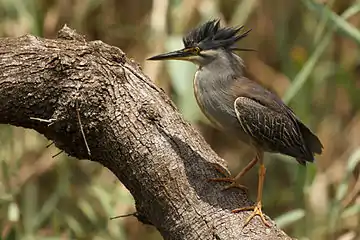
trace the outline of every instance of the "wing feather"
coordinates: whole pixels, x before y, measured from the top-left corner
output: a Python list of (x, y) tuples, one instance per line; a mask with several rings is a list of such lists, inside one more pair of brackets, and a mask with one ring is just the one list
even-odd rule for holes
[(234, 109), (241, 128), (246, 134), (250, 136), (257, 145), (263, 147), (266, 151), (278, 152), (298, 158), (303, 158), (308, 157), (308, 152), (304, 144), (301, 133), (298, 129), (298, 127), (291, 117), (285, 112), (279, 112), (252, 99), (247, 97), (238, 97), (234, 102)]

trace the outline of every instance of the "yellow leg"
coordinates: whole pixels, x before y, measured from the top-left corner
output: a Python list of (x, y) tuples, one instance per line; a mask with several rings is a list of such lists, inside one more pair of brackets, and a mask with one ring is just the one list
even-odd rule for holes
[(250, 207), (246, 207), (235, 209), (231, 212), (235, 213), (243, 211), (248, 211), (253, 210), (253, 212), (247, 219), (244, 225), (244, 227), (249, 223), (251, 219), (257, 215), (260, 216), (261, 220), (265, 226), (270, 227), (270, 224), (265, 220), (265, 216), (262, 212), (262, 194), (264, 181), (265, 177), (266, 169), (263, 163), (263, 155), (262, 153), (259, 157), (260, 164), (259, 173), (258, 192), (257, 197), (257, 201), (255, 205), (255, 206)]
[[(248, 190), (248, 188), (247, 187), (240, 184), (239, 182), (244, 175), (257, 163), (258, 159), (257, 155), (247, 166), (245, 166), (239, 174), (237, 174), (235, 178), (228, 177), (222, 178), (215, 178), (209, 179), (209, 181), (220, 182), (229, 182), (232, 183), (224, 188), (226, 189), (230, 189), (228, 188), (236, 187), (244, 190)], [(226, 175), (223, 170), (216, 167), (216, 168), (221, 174)]]

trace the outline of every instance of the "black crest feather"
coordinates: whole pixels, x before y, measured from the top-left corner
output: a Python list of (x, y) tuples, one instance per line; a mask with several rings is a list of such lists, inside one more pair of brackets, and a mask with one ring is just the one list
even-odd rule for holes
[[(246, 37), (251, 30), (246, 31), (240, 34), (239, 34), (243, 27), (243, 26), (235, 28), (230, 27), (226, 27), (220, 28), (220, 20), (215, 19), (207, 22), (189, 32), (183, 39), (183, 41), (185, 48), (189, 48), (198, 46), (202, 49), (210, 49), (221, 48), (221, 47), (225, 48), (229, 48), (242, 38)], [(233, 49), (236, 50), (236, 48)]]

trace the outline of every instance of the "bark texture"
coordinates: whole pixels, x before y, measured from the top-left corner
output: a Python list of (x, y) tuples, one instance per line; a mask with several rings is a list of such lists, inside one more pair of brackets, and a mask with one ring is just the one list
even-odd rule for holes
[[(252, 204), (241, 190), (234, 189), (221, 191), (225, 184), (207, 182), (208, 178), (221, 177), (212, 164), (224, 166), (224, 160), (218, 157), (201, 136), (189, 123), (185, 122), (169, 98), (143, 74), (140, 67), (133, 61), (128, 59), (121, 50), (98, 41), (87, 42), (84, 38), (65, 26), (54, 40), (44, 39), (29, 35), (17, 38), (0, 38), (0, 123), (13, 125), (33, 129), (44, 135), (68, 154), (79, 159), (89, 159), (100, 163), (112, 171), (134, 196), (139, 220), (152, 224), (159, 230), (165, 239), (177, 239), (181, 240), (202, 239), (230, 240), (239, 239), (292, 239), (272, 223), (272, 228), (265, 228), (256, 216), (244, 229), (243, 224), (250, 212), (233, 214), (229, 211), (235, 208)], [(77, 112), (79, 112), (84, 132), (91, 154), (89, 156), (80, 128)], [(32, 118), (49, 119), (51, 123), (43, 122)]]

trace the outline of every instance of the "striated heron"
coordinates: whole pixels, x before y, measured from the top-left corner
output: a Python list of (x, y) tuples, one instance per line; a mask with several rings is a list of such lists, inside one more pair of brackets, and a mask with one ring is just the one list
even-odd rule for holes
[[(266, 168), (263, 162), (264, 152), (272, 152), (279, 153), (294, 157), (300, 164), (304, 165), (308, 162), (313, 162), (315, 153), (321, 155), (323, 146), (317, 136), (312, 133), (299, 119), (291, 109), (283, 103), (280, 98), (257, 83), (248, 79), (244, 75), (244, 64), (242, 59), (233, 52), (238, 51), (247, 51), (252, 49), (237, 48), (234, 44), (249, 34), (250, 30), (241, 33), (243, 27), (234, 28), (228, 27), (220, 27), (220, 20), (212, 20), (191, 31), (183, 38), (184, 48), (179, 50), (151, 57), (147, 60), (186, 60), (198, 65), (194, 80), (194, 91), (197, 102), (203, 112), (213, 124), (229, 134), (233, 134), (239, 139), (253, 147), (257, 153), (254, 158), (235, 178), (227, 177), (211, 180), (230, 182), (226, 189), (233, 187), (246, 188), (240, 184), (240, 180), (256, 163), (260, 163), (257, 201), (254, 206), (235, 209), (231, 212), (252, 210), (253, 212), (245, 222), (244, 227), (254, 216), (259, 215), (262, 221), (266, 226), (270, 226), (262, 212), (262, 192)], [(216, 169), (224, 174), (221, 169)]]

